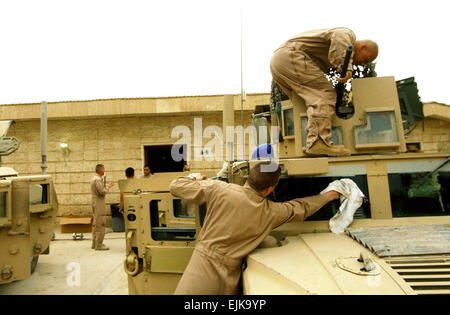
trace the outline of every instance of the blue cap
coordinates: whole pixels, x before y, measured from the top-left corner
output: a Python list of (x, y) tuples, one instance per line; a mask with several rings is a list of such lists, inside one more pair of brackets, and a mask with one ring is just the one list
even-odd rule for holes
[(269, 144), (262, 144), (255, 149), (252, 154), (252, 160), (261, 159), (270, 159), (274, 157), (273, 154), (273, 150), (271, 145)]

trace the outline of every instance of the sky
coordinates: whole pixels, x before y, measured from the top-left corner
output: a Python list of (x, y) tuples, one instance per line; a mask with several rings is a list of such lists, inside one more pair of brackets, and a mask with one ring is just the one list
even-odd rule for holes
[(262, 0), (224, 1), (208, 0), (177, 1), (107, 0), (42, 0), (38, 1), (0, 0), (0, 104), (32, 103), (76, 100), (228, 94), (239, 94), (241, 90), (241, 19), (242, 23), (242, 59), (243, 87), (247, 93), (269, 93), (271, 78), (269, 64), (273, 51), (292, 36), (306, 30), (342, 26), (351, 28), (359, 39), (372, 39), (378, 42), (380, 50), (376, 70), (379, 76), (393, 76), (398, 80), (414, 76), (423, 102), (433, 101), (450, 104), (449, 62), (448, 58), (450, 43), (448, 36), (450, 25), (446, 0), (339, 1), (321, 0), (314, 1)]

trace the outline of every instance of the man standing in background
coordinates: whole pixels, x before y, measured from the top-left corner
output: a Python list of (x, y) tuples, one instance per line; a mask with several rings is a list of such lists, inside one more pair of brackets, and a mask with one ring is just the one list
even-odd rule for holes
[(105, 198), (106, 200), (106, 194), (108, 191), (114, 184), (113, 182), (106, 183), (106, 178), (104, 177), (105, 171), (105, 167), (101, 164), (96, 164), (96, 175), (92, 179), (90, 183), (92, 196), (93, 219), (92, 240), (92, 249), (99, 250), (108, 250), (109, 248), (103, 244), (103, 241), (105, 233), (105, 220), (104, 216), (106, 207)]

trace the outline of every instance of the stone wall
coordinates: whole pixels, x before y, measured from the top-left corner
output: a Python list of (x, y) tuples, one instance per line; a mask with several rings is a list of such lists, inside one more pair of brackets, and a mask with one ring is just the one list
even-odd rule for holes
[(450, 121), (428, 118), (424, 121), (418, 122), (415, 128), (406, 138), (406, 142), (420, 142), (422, 145), (422, 150), (425, 152), (439, 152), (441, 153), (446, 152), (450, 152)]
[[(172, 129), (176, 126), (188, 126), (193, 135), (194, 117), (202, 118), (203, 129), (212, 125), (222, 127), (222, 113), (206, 113), (202, 114), (190, 114), (170, 116), (121, 117), (115, 118), (48, 120), (48, 136), (47, 173), (53, 176), (59, 203), (59, 216), (74, 215), (72, 216), (88, 215), (92, 213), (90, 203), (91, 199), (89, 181), (95, 173), (95, 165), (102, 162), (105, 166), (108, 181), (114, 181), (115, 185), (107, 196), (106, 201), (108, 205), (119, 202), (119, 190), (117, 181), (125, 178), (124, 170), (128, 167), (134, 167), (137, 176), (141, 175), (144, 162), (143, 145), (151, 145), (172, 144), (179, 140), (171, 138)], [(14, 168), (21, 175), (34, 175), (41, 174), (40, 135), (40, 122), (36, 120), (30, 121), (19, 121), (10, 128), (8, 135), (17, 137), (21, 142), (19, 150), (2, 159), (2, 165)], [(222, 166), (221, 162), (193, 161), (189, 163), (192, 171), (199, 170), (217, 170)], [(61, 143), (67, 143), (70, 151), (66, 157), (60, 147)], [(246, 126), (251, 125), (250, 112), (245, 111)], [(240, 123), (240, 113), (236, 113), (235, 121)], [(211, 139), (203, 139), (203, 147), (207, 142)], [(194, 148), (191, 143), (191, 154), (192, 158)]]

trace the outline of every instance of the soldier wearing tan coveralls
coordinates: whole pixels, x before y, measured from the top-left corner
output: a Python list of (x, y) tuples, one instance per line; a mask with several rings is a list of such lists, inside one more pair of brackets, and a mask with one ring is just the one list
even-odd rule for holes
[(105, 220), (104, 216), (106, 211), (106, 206), (105, 199), (107, 191), (115, 184), (111, 182), (106, 183), (103, 176), (105, 172), (105, 167), (101, 164), (96, 165), (96, 174), (91, 180), (90, 184), (91, 188), (92, 200), (93, 217), (92, 240), (92, 249), (99, 250), (108, 250), (109, 248), (103, 244), (103, 241), (105, 233)]
[(347, 28), (341, 27), (337, 28), (313, 30), (299, 34), (282, 45), (275, 51), (270, 64), (271, 72), (274, 80), (290, 99), (294, 92), (304, 99), (307, 109), (308, 122), (307, 127), (308, 133), (306, 147), (306, 153), (313, 155), (344, 156), (350, 154), (348, 149), (334, 147), (331, 138), (331, 118), (335, 111), (336, 93), (332, 85), (324, 75), (333, 67), (341, 68), (344, 62), (347, 46), (354, 45), (354, 52), (349, 64), (346, 77), (338, 80), (340, 83), (344, 83), (352, 77), (352, 65), (364, 65), (376, 59), (378, 52), (378, 47), (376, 43), (370, 40), (357, 40), (353, 31)]
[(280, 169), (272, 173), (261, 172), (261, 163), (252, 169), (244, 186), (230, 184), (217, 180), (201, 180), (201, 178), (180, 177), (171, 183), (170, 190), (174, 196), (200, 204), (207, 202), (207, 210), (203, 225), (192, 256), (186, 269), (176, 289), (175, 294), (189, 295), (204, 294), (212, 295), (223, 294), (238, 294), (238, 284), (241, 274), (241, 264), (243, 259), (261, 243), (272, 230), (285, 223), (294, 220), (301, 221), (313, 214), (330, 201), (339, 198), (339, 194), (333, 190), (328, 194), (302, 198), (280, 203), (265, 199), (277, 185), (280, 174)]

